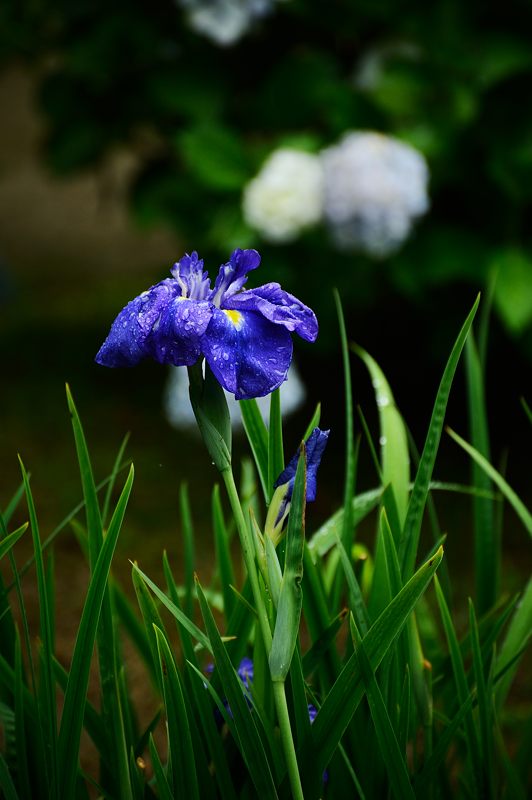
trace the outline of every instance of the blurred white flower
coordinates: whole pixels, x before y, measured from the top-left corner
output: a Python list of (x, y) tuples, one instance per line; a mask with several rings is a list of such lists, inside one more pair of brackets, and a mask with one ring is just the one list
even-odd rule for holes
[(280, 148), (271, 154), (256, 177), (245, 187), (243, 198), (243, 211), (246, 222), (260, 233), (266, 239), (272, 242), (281, 243), (294, 240), (302, 230), (320, 221), (322, 214), (323, 175), (320, 156), (289, 148)]
[(222, 46), (230, 46), (240, 39), (250, 28), (254, 21), (265, 16), (272, 11), (275, 0), (178, 0), (179, 5), (185, 9), (190, 27), (200, 34), (205, 36), (215, 43)]
[(324, 212), (335, 242), (344, 249), (358, 249), (376, 257), (384, 257), (396, 251), (408, 236), (415, 220), (428, 210), (429, 202), (427, 188), (429, 174), (425, 158), (414, 148), (391, 137), (372, 132), (352, 132), (345, 135), (339, 144), (322, 151), (324, 178)]
[[(197, 428), (189, 397), (189, 384), (186, 370), (176, 367), (171, 367), (163, 396), (163, 406), (166, 418), (174, 428), (180, 429), (193, 427)], [(304, 402), (306, 395), (305, 387), (293, 362), (292, 361), (287, 380), (280, 386), (282, 408), (284, 417), (297, 410)], [(230, 412), (233, 430), (242, 429), (242, 421), (239, 401), (235, 400), (234, 395), (225, 392)], [(257, 398), (258, 405), (264, 419), (267, 423), (269, 412), (270, 397)]]

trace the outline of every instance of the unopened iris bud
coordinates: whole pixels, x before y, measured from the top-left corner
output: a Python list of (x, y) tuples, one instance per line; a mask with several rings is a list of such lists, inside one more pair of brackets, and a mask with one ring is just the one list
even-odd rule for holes
[(273, 494), (268, 510), (264, 532), (272, 541), (276, 548), (283, 535), (283, 530), (288, 514), (290, 506), (289, 499), (291, 495), (291, 489), (289, 483), (284, 483), (276, 488)]
[[(282, 538), (284, 525), (288, 516), (299, 456), (299, 449), (277, 479), (274, 485), (275, 490), (268, 511), (265, 528), (265, 534), (269, 536), (276, 546)], [(312, 432), (305, 443), (306, 463), (306, 501), (311, 502), (315, 500), (317, 491), (317, 473), (330, 431), (323, 431), (316, 427)]]
[[(306, 501), (310, 502), (315, 500), (317, 491), (317, 473), (327, 442), (330, 430), (323, 431), (316, 426), (305, 443), (306, 460), (307, 460), (306, 466), (307, 470), (306, 477)], [(299, 456), (299, 449), (289, 463), (277, 479), (274, 485), (275, 488), (288, 483), (288, 499), (290, 499), (293, 489)]]

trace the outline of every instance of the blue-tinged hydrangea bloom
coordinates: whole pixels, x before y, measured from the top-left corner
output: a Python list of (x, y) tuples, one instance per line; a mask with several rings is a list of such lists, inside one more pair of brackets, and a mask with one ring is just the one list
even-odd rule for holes
[(231, 46), (250, 31), (255, 21), (259, 20), (272, 12), (275, 0), (177, 0), (178, 4), (184, 9), (190, 26), (193, 30), (206, 37), (216, 44), (222, 46)]
[(96, 362), (109, 367), (133, 366), (145, 358), (152, 358), (160, 363), (178, 366), (191, 366), (204, 356), (219, 383), (238, 400), (264, 396), (272, 392), (286, 379), (292, 356), (292, 332), (311, 342), (317, 338), (318, 326), (314, 312), (275, 283), (270, 283), (251, 290), (243, 290), (249, 272), (260, 266), (260, 256), (257, 251), (237, 249), (220, 269), (213, 288), (196, 252), (184, 256), (171, 270), (172, 277), (160, 282), (130, 302), (117, 317), (107, 338), (96, 356)]
[[(305, 444), (306, 457), (307, 461), (306, 466), (306, 501), (315, 501), (317, 490), (317, 473), (327, 442), (330, 430), (323, 431), (315, 427)], [(299, 457), (299, 450), (293, 457), (287, 466), (279, 476), (274, 484), (274, 488), (288, 483), (288, 492), (285, 500), (290, 500), (292, 494)]]
[(425, 214), (429, 207), (427, 187), (429, 176), (428, 166), (422, 154), (413, 147), (392, 137), (368, 131), (354, 131), (346, 133), (340, 143), (322, 151), (324, 198), (324, 212), (334, 240), (344, 250), (358, 249), (376, 258), (384, 258), (396, 252), (409, 235), (416, 220)]

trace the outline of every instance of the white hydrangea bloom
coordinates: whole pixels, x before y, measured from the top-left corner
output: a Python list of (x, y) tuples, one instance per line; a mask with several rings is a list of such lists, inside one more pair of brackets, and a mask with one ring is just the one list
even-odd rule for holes
[(320, 221), (323, 208), (323, 176), (320, 156), (289, 148), (280, 148), (271, 154), (256, 177), (245, 187), (243, 198), (243, 211), (246, 222), (268, 240), (277, 243), (282, 243), (294, 240), (302, 230)]
[(241, 38), (248, 31), (255, 20), (265, 16), (272, 11), (275, 0), (178, 0), (179, 4), (185, 9), (190, 27), (200, 34), (205, 36), (215, 43), (222, 46), (231, 46)]
[[(186, 369), (171, 366), (163, 397), (163, 406), (166, 418), (173, 427), (180, 429), (192, 427), (196, 429), (197, 425), (189, 398), (189, 383)], [(304, 402), (306, 395), (305, 388), (293, 361), (287, 379), (280, 387), (283, 416), (287, 416), (298, 409)], [(233, 430), (242, 429), (242, 420), (239, 401), (235, 401), (235, 396), (224, 391), (230, 412)], [(270, 397), (257, 398), (258, 405), (264, 419), (267, 423), (269, 411)]]
[(415, 220), (428, 210), (429, 202), (427, 188), (429, 174), (425, 158), (414, 148), (391, 137), (373, 132), (350, 132), (344, 136), (338, 145), (328, 148), (322, 152), (324, 176), (324, 212), (335, 242), (344, 249), (358, 249), (376, 257), (384, 257), (396, 251), (408, 236)]

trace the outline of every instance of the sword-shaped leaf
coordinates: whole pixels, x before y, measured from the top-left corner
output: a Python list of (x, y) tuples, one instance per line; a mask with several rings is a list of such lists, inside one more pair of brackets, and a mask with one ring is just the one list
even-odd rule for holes
[(271, 650), (269, 656), (270, 673), (273, 681), (284, 681), (288, 673), (299, 631), (302, 606), (303, 551), (304, 547), (306, 478), (306, 460), (304, 444), (301, 444), (290, 508), (286, 540), (285, 561), (279, 596), (278, 606)]
[[(310, 752), (304, 747), (300, 763), (311, 763), (315, 758), (318, 768), (322, 770), (327, 766), (364, 694), (364, 687), (358, 667), (358, 660), (355, 652), (347, 662), (324, 701), (312, 726), (313, 742)], [(420, 567), (414, 575), (380, 615), (363, 639), (365, 651), (373, 670), (376, 670), (387, 652), (403, 628), (417, 602), (426, 589), (443, 557), (443, 550), (441, 547), (432, 558)]]

